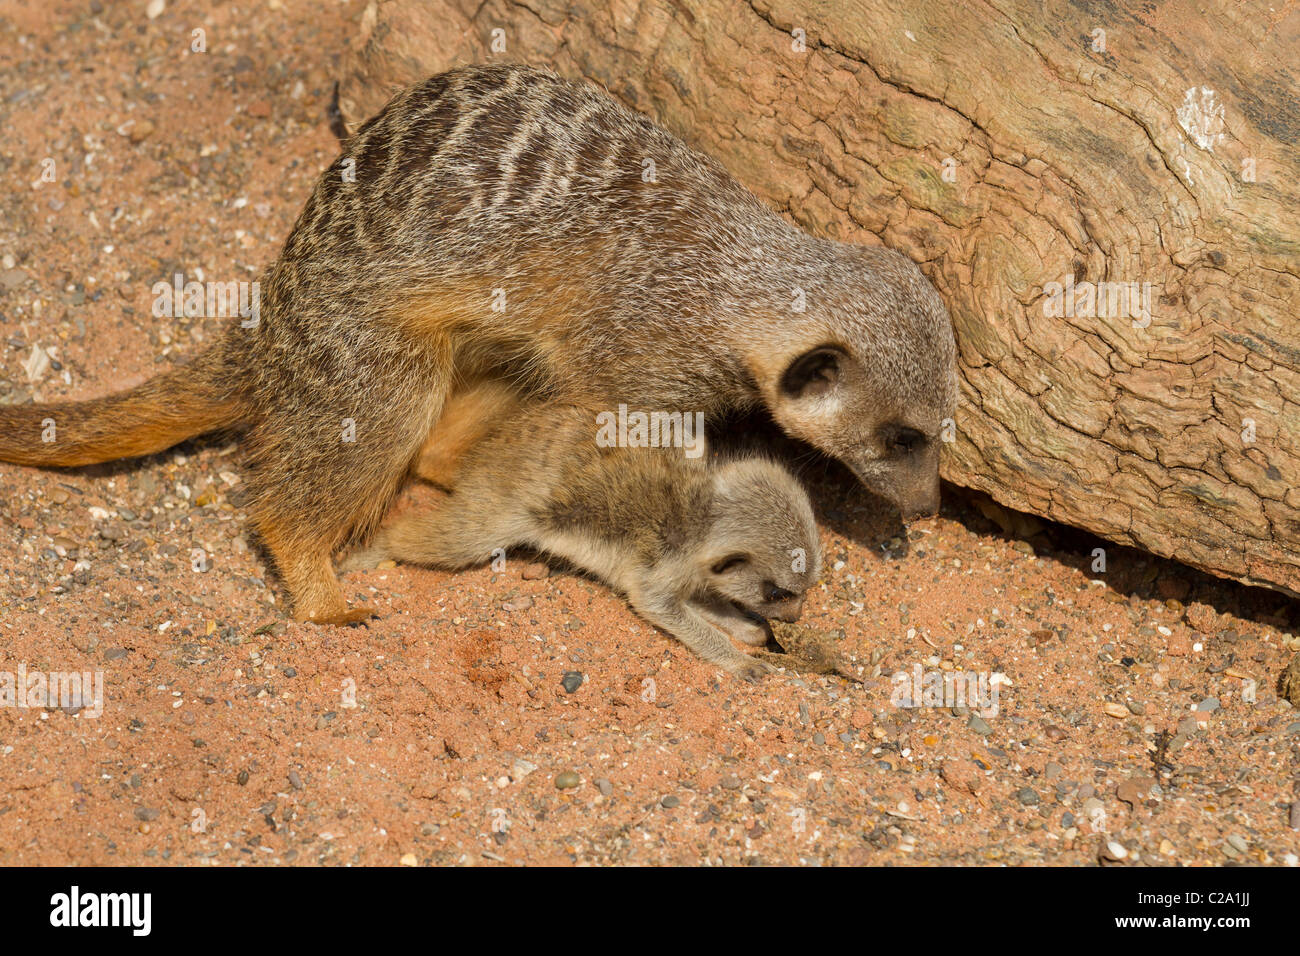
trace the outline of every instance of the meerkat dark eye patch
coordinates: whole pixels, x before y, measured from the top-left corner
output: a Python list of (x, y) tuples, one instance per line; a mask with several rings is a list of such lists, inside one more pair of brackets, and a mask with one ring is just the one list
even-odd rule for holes
[(795, 593), (791, 591), (777, 586), (770, 582), (766, 582), (764, 588), (765, 600), (769, 602), (779, 602), (789, 600), (795, 597)]
[(904, 455), (913, 453), (923, 447), (926, 441), (925, 435), (919, 430), (904, 426), (894, 426), (887, 430), (885, 437), (885, 444), (890, 452), (897, 455)]
[(743, 554), (733, 554), (715, 563), (712, 568), (713, 573), (718, 574), (722, 574), (732, 570), (735, 570), (744, 565), (748, 562), (748, 557)]
[(781, 380), (781, 389), (785, 394), (800, 397), (812, 397), (829, 391), (840, 379), (844, 357), (840, 350), (832, 346), (822, 346), (805, 353), (794, 360), (784, 373)]

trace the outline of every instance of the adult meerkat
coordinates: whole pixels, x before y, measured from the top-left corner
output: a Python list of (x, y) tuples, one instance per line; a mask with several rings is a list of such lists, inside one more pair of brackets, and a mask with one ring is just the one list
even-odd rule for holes
[[(436, 506), (408, 512), (381, 526), (370, 547), (345, 559), (343, 569), (368, 568), (388, 558), (454, 570), (486, 563), (503, 550), (525, 545), (566, 560), (615, 586), (642, 617), (676, 637), (701, 657), (751, 681), (770, 667), (733, 647), (728, 636), (758, 647), (766, 642), (767, 630), (756, 618), (797, 621), (806, 593), (820, 572), (820, 544), (810, 502), (804, 489), (790, 473), (770, 460), (752, 456), (716, 464), (685, 456), (680, 448), (600, 448), (594, 418), (582, 407), (524, 402), (490, 428), (451, 470), (452, 497)], [(485, 400), (500, 409), (500, 393), (490, 387), (472, 390), (451, 400), (444, 420), (454, 429), (463, 406), (479, 407)]]
[(860, 479), (909, 514), (937, 507), (939, 429), (956, 404), (955, 352), (950, 320), (935, 290), (911, 261), (896, 252), (815, 238), (790, 225), (713, 162), (599, 89), (520, 65), (464, 66), (401, 91), (359, 130), (320, 178), (263, 285), (258, 321), (232, 322), (220, 340), (187, 366), (100, 400), (0, 408), (0, 460), (33, 465), (72, 466), (152, 453), (206, 431), (240, 425), (248, 430), (248, 518), (278, 566), (299, 619), (346, 624), (372, 615), (368, 608), (348, 608), (330, 560), (334, 550), (376, 527), (456, 384), (491, 368), (544, 388), (555, 399), (592, 409), (639, 408), (720, 413), (764, 405), (781, 428), (845, 463)]

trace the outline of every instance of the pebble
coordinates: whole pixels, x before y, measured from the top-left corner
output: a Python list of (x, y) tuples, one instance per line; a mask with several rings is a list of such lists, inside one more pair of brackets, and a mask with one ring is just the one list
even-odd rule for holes
[(1107, 841), (1102, 854), (1105, 858), (1115, 861), (1121, 861), (1127, 858), (1129, 854), (1126, 848), (1120, 843), (1116, 841)]
[(1249, 846), (1246, 840), (1238, 834), (1232, 834), (1227, 837), (1227, 842), (1240, 852), (1247, 852)]
[(940, 771), (942, 779), (953, 787), (967, 792), (973, 795), (978, 792), (982, 783), (982, 775), (978, 767), (970, 761), (950, 759), (943, 761)]
[(976, 733), (982, 736), (987, 736), (993, 733), (991, 726), (978, 714), (972, 714), (967, 726)]
[(407, 853), (402, 856), (399, 861), (400, 865), (408, 867), (413, 867), (418, 866), (418, 858), (412, 853)]
[(1291, 803), (1289, 809), (1289, 827), (1293, 830), (1300, 831), (1300, 799)]
[(568, 671), (563, 674), (562, 681), (563, 688), (567, 694), (571, 694), (580, 688), (584, 681), (584, 676), (581, 672), (575, 671)]
[(296, 769), (290, 769), (287, 774), (288, 783), (296, 790), (303, 790), (303, 783), (299, 774)]
[(516, 758), (513, 762), (511, 770), (511, 776), (517, 781), (522, 780), (538, 769), (537, 765), (527, 760), (520, 758)]
[(1032, 788), (1022, 788), (1016, 792), (1016, 799), (1023, 805), (1029, 806), (1036, 805), (1040, 802), (1040, 797)]
[(1117, 787), (1116, 794), (1118, 799), (1130, 805), (1135, 810), (1141, 805), (1143, 798), (1143, 791), (1140, 785), (1135, 781), (1131, 779), (1122, 782)]
[(1220, 706), (1218, 699), (1213, 697), (1208, 697), (1200, 701), (1196, 708), (1199, 712), (1212, 713), (1218, 710)]
[(521, 576), (523, 580), (538, 580), (547, 578), (550, 573), (550, 567), (546, 564), (539, 562), (534, 562), (525, 566), (522, 572)]
[(502, 603), (501, 608), (508, 612), (520, 611), (529, 609), (534, 606), (534, 601), (531, 595), (522, 595)]
[(1107, 702), (1103, 708), (1104, 712), (1113, 718), (1122, 719), (1130, 715), (1129, 707), (1111, 702)]
[(597, 778), (594, 782), (601, 795), (607, 797), (611, 796), (613, 792), (613, 785), (607, 778)]
[(556, 776), (554, 780), (554, 784), (557, 789), (569, 789), (578, 787), (581, 781), (579, 774), (573, 771), (565, 771)]
[(660, 802), (661, 806), (667, 809), (672, 809), (680, 805), (680, 799), (674, 795), (665, 795)]
[(1044, 771), (1044, 777), (1048, 780), (1054, 780), (1063, 773), (1063, 767), (1057, 763), (1049, 761), (1045, 766)]

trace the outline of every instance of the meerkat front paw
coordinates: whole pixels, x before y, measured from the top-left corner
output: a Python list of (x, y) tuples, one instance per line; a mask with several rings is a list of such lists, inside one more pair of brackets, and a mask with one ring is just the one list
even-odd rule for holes
[(738, 652), (735, 658), (730, 658), (726, 661), (721, 663), (722, 667), (734, 676), (749, 683), (756, 684), (763, 677), (774, 672), (775, 668), (766, 662)]

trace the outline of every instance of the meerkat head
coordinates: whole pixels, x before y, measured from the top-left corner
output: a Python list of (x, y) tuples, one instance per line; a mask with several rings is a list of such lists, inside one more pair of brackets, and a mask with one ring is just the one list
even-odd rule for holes
[(820, 541), (808, 496), (798, 481), (780, 466), (761, 459), (746, 459), (721, 465), (715, 469), (712, 520), (700, 558), (702, 576), (709, 589), (747, 611), (764, 618), (795, 622), (801, 615), (805, 592), (817, 580), (821, 564)]
[(908, 258), (886, 249), (841, 246), (835, 259), (808, 283), (803, 312), (787, 318), (773, 336), (752, 346), (750, 365), (767, 408), (783, 430), (843, 462), (866, 486), (894, 503), (905, 518), (937, 512), (939, 501), (939, 453), (944, 432), (952, 427), (957, 395), (955, 348), (951, 321), (934, 287)]

